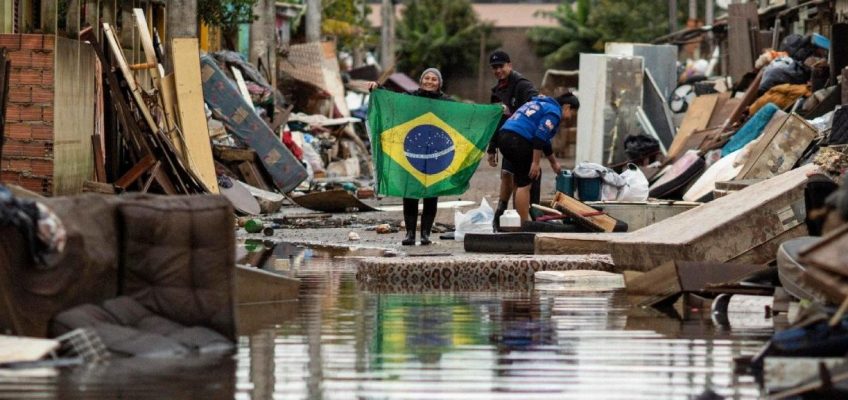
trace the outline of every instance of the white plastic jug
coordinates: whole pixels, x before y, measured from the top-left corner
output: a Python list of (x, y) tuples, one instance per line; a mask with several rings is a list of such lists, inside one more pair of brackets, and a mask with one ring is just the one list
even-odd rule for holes
[(503, 231), (521, 231), (521, 220), (520, 216), (515, 209), (507, 209), (500, 217), (499, 221), (500, 229)]

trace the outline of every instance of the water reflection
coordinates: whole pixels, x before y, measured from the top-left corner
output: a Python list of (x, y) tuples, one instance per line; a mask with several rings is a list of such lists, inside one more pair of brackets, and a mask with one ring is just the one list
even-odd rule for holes
[(755, 352), (771, 330), (730, 331), (714, 328), (708, 316), (682, 321), (651, 310), (629, 308), (621, 293), (550, 293), (537, 291), (400, 293), (370, 292), (355, 284), (353, 260), (315, 258), (301, 267), (298, 274), (303, 279), (299, 314), (292, 324), (277, 328), (275, 390), (277, 397), (326, 399), (347, 398), (495, 399), (500, 398), (692, 398), (708, 388), (731, 398), (757, 398), (760, 393), (751, 377), (732, 375), (734, 357)]

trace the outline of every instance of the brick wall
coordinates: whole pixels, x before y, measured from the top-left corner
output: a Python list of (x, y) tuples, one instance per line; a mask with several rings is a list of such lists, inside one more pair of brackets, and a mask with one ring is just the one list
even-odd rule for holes
[(45, 195), (53, 195), (54, 155), (54, 134), (53, 130), (54, 112), (54, 61), (55, 35), (26, 35), (0, 34), (0, 47), (8, 48), (11, 65), (11, 71), (6, 119), (5, 141), (0, 162), (0, 180), (4, 183), (16, 184)]

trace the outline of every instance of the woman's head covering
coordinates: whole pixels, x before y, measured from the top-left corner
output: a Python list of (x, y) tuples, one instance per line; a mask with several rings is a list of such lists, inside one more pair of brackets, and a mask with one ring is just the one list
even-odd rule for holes
[(423, 81), (423, 78), (425, 74), (430, 73), (434, 74), (438, 79), (439, 83), (439, 89), (441, 89), (443, 85), (443, 80), (441, 72), (436, 68), (427, 68), (427, 69), (423, 71), (419, 78), (419, 83)]
[(556, 101), (562, 106), (568, 104), (573, 111), (579, 109), (580, 105), (578, 98), (571, 92), (568, 92), (556, 97)]

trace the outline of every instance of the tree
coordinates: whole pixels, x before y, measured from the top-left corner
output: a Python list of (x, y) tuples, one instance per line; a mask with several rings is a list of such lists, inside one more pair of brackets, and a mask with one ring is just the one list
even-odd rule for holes
[[(398, 51), (398, 69), (415, 78), (428, 67), (435, 67), (440, 69), (446, 82), (450, 82), (451, 77), (475, 71), (478, 64), (479, 49), (481, 37), (490, 37), (491, 25), (480, 21), (468, 0), (420, 0), (409, 2), (397, 27)], [(489, 51), (495, 47), (493, 42), (487, 39), (486, 47)]]
[(555, 19), (559, 25), (552, 27), (533, 27), (528, 33), (529, 40), (535, 45), (536, 52), (544, 58), (545, 65), (550, 68), (561, 67), (578, 56), (580, 52), (598, 51), (600, 34), (588, 24), (589, 20), (591, 0), (577, 0), (576, 5), (572, 3), (560, 3), (554, 12), (538, 12), (537, 16)]
[(249, 23), (254, 21), (256, 17), (252, 14), (252, 8), (257, 0), (197, 0), (197, 6), (198, 14), (201, 20), (210, 26), (220, 28), (224, 37), (229, 43), (228, 47), (234, 47), (234, 38), (238, 30), (238, 24)]
[(668, 3), (663, 1), (625, 0), (574, 0), (560, 3), (555, 12), (541, 13), (541, 15), (554, 18), (558, 22), (558, 26), (532, 28), (528, 35), (538, 54), (544, 57), (546, 65), (550, 68), (561, 67), (578, 56), (580, 52), (602, 52), (606, 42), (648, 42), (668, 32)]
[(367, 18), (370, 9), (367, 5), (365, 0), (324, 0), (322, 15), (322, 34), (336, 37), (338, 49), (350, 52), (368, 45), (373, 45), (376, 39), (374, 35), (370, 33), (370, 24)]

